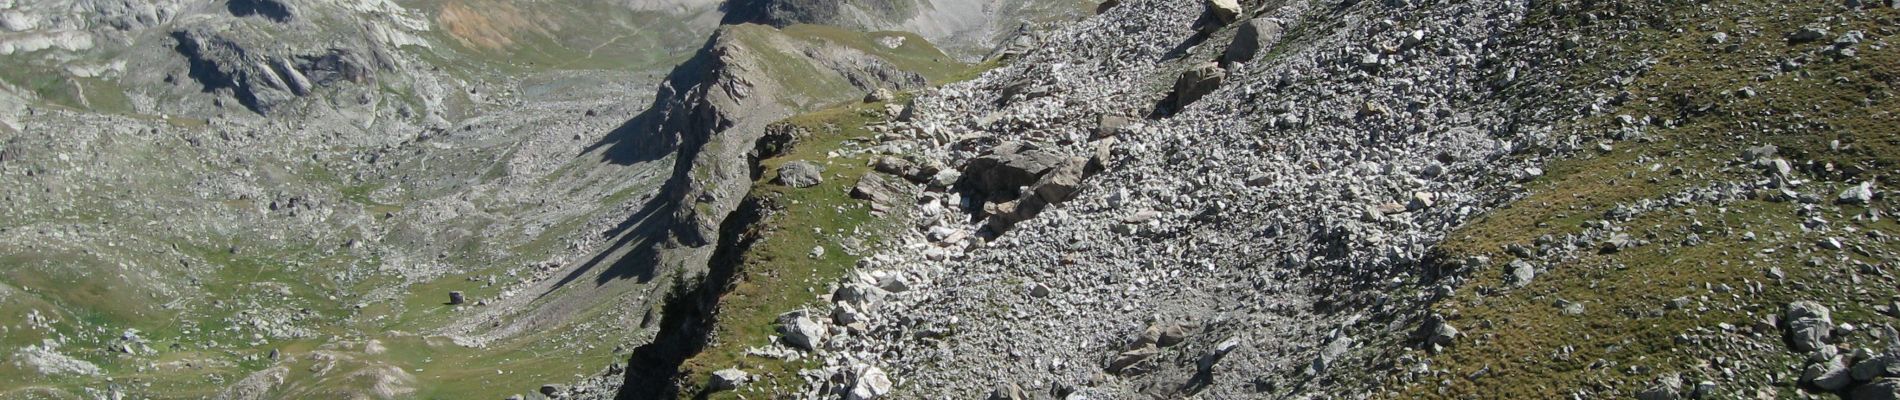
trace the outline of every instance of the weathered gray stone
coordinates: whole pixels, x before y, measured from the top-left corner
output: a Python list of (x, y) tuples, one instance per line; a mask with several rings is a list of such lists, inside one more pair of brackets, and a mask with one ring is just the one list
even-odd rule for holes
[(788, 162), (779, 166), (777, 182), (784, 185), (796, 188), (808, 188), (822, 183), (824, 168), (814, 163), (800, 160)]
[(1223, 54), (1222, 61), (1230, 63), (1243, 63), (1252, 62), (1260, 52), (1272, 49), (1282, 38), (1282, 27), (1280, 23), (1269, 18), (1255, 18), (1241, 25), (1232, 42)]
[(1210, 12), (1220, 24), (1224, 25), (1233, 23), (1243, 12), (1241, 6), (1237, 0), (1207, 0), (1207, 5)]
[(1796, 301), (1790, 303), (1787, 307), (1783, 320), (1788, 332), (1790, 344), (1795, 351), (1805, 353), (1814, 351), (1825, 346), (1833, 328), (1833, 324), (1827, 308), (1818, 303), (1810, 301)]
[(1118, 374), (1126, 374), (1131, 375), (1140, 373), (1140, 369), (1130, 369), (1135, 365), (1152, 357), (1159, 353), (1159, 348), (1152, 344), (1147, 344), (1118, 354), (1109, 364), (1106, 370), (1111, 373)]
[(1184, 108), (1217, 89), (1222, 85), (1226, 77), (1225, 72), (1218, 63), (1208, 62), (1196, 66), (1183, 73), (1176, 81), (1167, 102), (1169, 113), (1176, 112)]
[(822, 343), (824, 335), (824, 327), (819, 323), (811, 318), (806, 310), (800, 310), (781, 314), (778, 318), (779, 330), (785, 343), (791, 346), (806, 350), (816, 350)]
[(735, 389), (751, 381), (752, 377), (750, 374), (735, 368), (729, 368), (713, 372), (708, 388), (715, 391)]
[(964, 184), (980, 194), (1005, 193), (1013, 194), (1022, 187), (1035, 183), (1043, 173), (1058, 166), (1064, 159), (1056, 154), (1041, 150), (1032, 145), (1019, 142), (1007, 142), (994, 147), (990, 154), (973, 159), (969, 162), (961, 176)]

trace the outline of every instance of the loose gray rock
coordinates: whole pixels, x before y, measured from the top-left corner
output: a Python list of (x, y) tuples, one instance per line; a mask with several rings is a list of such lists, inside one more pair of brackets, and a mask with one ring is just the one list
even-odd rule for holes
[(1900, 377), (1900, 358), (1892, 354), (1881, 354), (1860, 361), (1854, 364), (1851, 369), (1851, 375), (1855, 381), (1866, 382), (1882, 377)]
[(753, 377), (748, 373), (736, 368), (728, 368), (713, 372), (709, 386), (709, 388), (714, 391), (735, 389), (751, 381)]
[(1229, 63), (1242, 63), (1251, 62), (1257, 57), (1259, 52), (1272, 49), (1282, 38), (1282, 27), (1280, 23), (1269, 18), (1255, 18), (1241, 25), (1232, 42), (1223, 54), (1222, 61)]
[(878, 88), (878, 89), (868, 92), (864, 98), (863, 101), (867, 103), (871, 103), (889, 101), (895, 99), (895, 93), (891, 90), (887, 88)]
[(1832, 332), (1833, 326), (1828, 309), (1820, 304), (1812, 301), (1797, 301), (1790, 303), (1787, 307), (1783, 320), (1787, 325), (1790, 344), (1797, 352), (1808, 353), (1824, 347)]
[(1809, 381), (1817, 387), (1829, 391), (1838, 391), (1845, 388), (1852, 383), (1852, 379), (1844, 360), (1844, 356), (1837, 356), (1827, 362), (1811, 365), (1803, 377), (1813, 376)]
[(1671, 374), (1659, 378), (1657, 382), (1649, 387), (1639, 392), (1636, 397), (1640, 400), (1674, 400), (1680, 397), (1683, 383), (1678, 375)]
[(1152, 357), (1159, 353), (1159, 348), (1152, 344), (1145, 344), (1136, 348), (1118, 354), (1109, 364), (1106, 369), (1107, 372), (1116, 374), (1129, 375), (1139, 374), (1140, 370), (1130, 368), (1135, 365)]
[(1837, 197), (1837, 202), (1843, 204), (1868, 204), (1873, 199), (1872, 182), (1868, 181), (1849, 188), (1841, 193)]
[(779, 325), (778, 329), (785, 343), (794, 347), (806, 350), (816, 350), (822, 343), (824, 335), (824, 327), (819, 323), (810, 317), (808, 312), (804, 310), (799, 310), (781, 314), (778, 318)]
[(1196, 66), (1183, 73), (1176, 81), (1168, 98), (1164, 103), (1166, 114), (1177, 112), (1219, 88), (1226, 78), (1226, 72), (1220, 68), (1219, 63), (1208, 62)]
[(1233, 22), (1241, 15), (1243, 11), (1240, 4), (1235, 0), (1208, 0), (1207, 5), (1210, 13), (1223, 25), (1229, 24)]
[(1509, 265), (1510, 267), (1510, 276), (1511, 280), (1510, 284), (1515, 287), (1520, 287), (1527, 286), (1535, 277), (1537, 273), (1535, 266), (1528, 262), (1520, 259), (1512, 261)]
[(783, 185), (798, 188), (808, 188), (822, 183), (824, 168), (817, 164), (803, 160), (787, 162), (779, 167), (777, 182)]
[(893, 384), (884, 371), (874, 366), (865, 366), (860, 368), (850, 390), (846, 394), (845, 399), (850, 400), (870, 400), (882, 397), (890, 393), (893, 388)]

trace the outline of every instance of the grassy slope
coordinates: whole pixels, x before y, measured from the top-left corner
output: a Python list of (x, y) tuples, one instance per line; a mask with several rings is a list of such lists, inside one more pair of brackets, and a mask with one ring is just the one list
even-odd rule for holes
[[(845, 253), (840, 240), (853, 235), (868, 238), (863, 244), (874, 248), (886, 233), (902, 228), (893, 220), (873, 217), (867, 203), (850, 198), (850, 192), (858, 177), (870, 172), (867, 156), (828, 158), (827, 153), (847, 147), (847, 143), (871, 137), (864, 125), (881, 120), (882, 103), (846, 106), (795, 117), (782, 123), (795, 125), (811, 133), (785, 155), (760, 162), (766, 172), (755, 185), (750, 196), (765, 199), (779, 208), (759, 224), (764, 238), (744, 253), (741, 267), (729, 289), (719, 302), (713, 343), (696, 356), (686, 361), (682, 370), (695, 382), (706, 382), (711, 372), (735, 366), (762, 377), (762, 382), (749, 386), (747, 392), (799, 387), (802, 382), (796, 373), (810, 363), (744, 356), (745, 348), (765, 345), (775, 334), (775, 319), (779, 314), (816, 303), (817, 296), (824, 293), (827, 285), (849, 274), (858, 257)], [(777, 166), (798, 159), (825, 166), (824, 183), (803, 190), (775, 184)], [(823, 257), (809, 257), (812, 248), (820, 246), (827, 248)], [(715, 398), (735, 397), (737, 392), (714, 393)]]
[[(1894, 130), (1900, 105), (1889, 94), (1900, 71), (1900, 53), (1868, 49), (1867, 44), (1893, 38), (1892, 8), (1846, 14), (1833, 3), (1720, 1), (1675, 5), (1659, 19), (1697, 22), (1648, 29), (1613, 43), (1628, 47), (1625, 54), (1649, 54), (1659, 63), (1627, 88), (1633, 100), (1616, 113), (1680, 121), (1676, 127), (1653, 126), (1645, 132), (1653, 141), (1620, 141), (1608, 153), (1594, 150), (1552, 163), (1545, 178), (1524, 185), (1529, 195), (1454, 232), (1438, 250), (1450, 261), (1481, 254), (1492, 257), (1492, 268), (1474, 272), (1471, 283), (1435, 308), (1469, 336), (1446, 352), (1427, 358), (1443, 374), (1412, 383), (1397, 398), (1564, 398), (1581, 389), (1629, 396), (1663, 373), (1680, 372), (1686, 381), (1713, 380), (1739, 396), (1789, 381), (1771, 378), (1798, 361), (1773, 332), (1720, 331), (1717, 324), (1748, 327), (1796, 299), (1818, 300), (1834, 308), (1836, 321), (1866, 326), (1897, 322), (1870, 309), (1897, 294), (1890, 259), (1900, 244), (1881, 240), (1855, 240), (1862, 252), (1816, 249), (1816, 240), (1859, 235), (1841, 228), (1886, 232), (1900, 228), (1890, 217), (1877, 222), (1853, 218), (1863, 207), (1822, 204), (1814, 214), (1832, 221), (1837, 231), (1826, 234), (1803, 232), (1797, 203), (1752, 199), (1644, 214), (1619, 225), (1631, 236), (1653, 243), (1611, 255), (1588, 251), (1554, 263), (1528, 287), (1507, 291), (1501, 266), (1515, 258), (1503, 249), (1512, 244), (1534, 247), (1534, 238), (1578, 233), (1619, 203), (1660, 198), (1717, 181), (1751, 181), (1763, 178), (1754, 168), (1730, 164), (1745, 148), (1772, 143), (1801, 171), (1810, 163), (1868, 170), (1852, 180), (1837, 172), (1796, 172), (1804, 178), (1820, 180), (1799, 189), (1829, 201), (1847, 185), (1871, 178), (1890, 188), (1900, 149)], [(1858, 58), (1811, 57), (1798, 73), (1768, 74), (1782, 57), (1813, 53), (1850, 28), (1867, 32)], [(1740, 353), (1762, 364), (1729, 377), (1710, 361), (1720, 354), (1737, 355), (1725, 342), (1773, 343), (1765, 349)], [(1792, 44), (1782, 38), (1802, 25), (1830, 16), (1846, 16), (1821, 43)], [(1845, 258), (1889, 266), (1886, 276), (1860, 274), (1857, 285), (1840, 278), (1854, 273)], [(1613, 115), (1598, 115), (1575, 123), (1575, 128), (1600, 135), (1615, 128)], [(1741, 47), (1732, 53), (1705, 41), (1718, 31)], [(1561, 299), (1586, 305), (1583, 315), (1567, 316), (1554, 304)], [(1790, 283), (1777, 283), (1763, 277), (1771, 265), (1787, 272)], [(1664, 304), (1681, 296), (1692, 300), (1687, 309), (1670, 310)], [(1693, 230), (1706, 242), (1698, 247), (1678, 244)], [(1540, 21), (1567, 27), (1577, 21), (1540, 14)], [(1849, 341), (1859, 348), (1873, 340), (1862, 334)], [(1754, 282), (1764, 285), (1756, 295), (1743, 290)], [(1829, 150), (1834, 139), (1850, 147), (1846, 150)], [(1752, 98), (1736, 94), (1745, 86), (1758, 94)], [(1737, 289), (1728, 293), (1708, 289), (1721, 284)], [(1591, 7), (1573, 2), (1558, 2), (1586, 11)], [(1807, 263), (1811, 256), (1825, 259), (1819, 266)], [(1758, 234), (1759, 240), (1743, 240), (1745, 232)]]

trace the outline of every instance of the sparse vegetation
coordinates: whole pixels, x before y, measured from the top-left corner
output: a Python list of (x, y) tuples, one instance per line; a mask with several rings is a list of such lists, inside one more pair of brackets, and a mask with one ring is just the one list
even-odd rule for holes
[[(1525, 196), (1453, 232), (1438, 250), (1452, 264), (1473, 256), (1490, 256), (1489, 268), (1469, 271), (1471, 283), (1435, 307), (1471, 339), (1427, 359), (1435, 372), (1394, 397), (1490, 398), (1629, 397), (1663, 374), (1680, 373), (1686, 382), (1716, 381), (1724, 394), (1787, 397), (1800, 390), (1785, 372), (1807, 358), (1783, 346), (1780, 331), (1758, 325), (1793, 300), (1816, 300), (1834, 309), (1838, 320), (1871, 327), (1896, 322), (1870, 309), (1899, 295), (1892, 272), (1868, 274), (1854, 264), (1889, 265), (1900, 245), (1877, 234), (1900, 229), (1892, 220), (1860, 217), (1885, 206), (1834, 205), (1834, 194), (1863, 180), (1891, 186), (1900, 151), (1890, 128), (1900, 121), (1890, 91), (1900, 71), (1900, 56), (1887, 50), (1848, 57), (1827, 53), (1833, 37), (1811, 44), (1785, 39), (1804, 25), (1833, 18), (1835, 29), (1865, 31), (1870, 42), (1893, 36), (1879, 21), (1895, 18), (1892, 8), (1842, 13), (1834, 3), (1728, 1), (1699, 4), (1642, 2), (1658, 24), (1602, 44), (1618, 47), (1612, 60), (1654, 59), (1654, 67), (1627, 87), (1628, 104), (1570, 125), (1589, 147), (1628, 127), (1621, 115), (1653, 121), (1636, 136), (1550, 163), (1545, 177), (1524, 185)], [(1818, 205), (1765, 192), (1746, 198), (1667, 207), (1623, 220), (1605, 215), (1647, 199), (1665, 200), (1721, 182), (1752, 182), (1770, 179), (1761, 169), (1738, 160), (1746, 149), (1773, 144), (1807, 183), (1793, 190), (1823, 199)], [(1584, 235), (1604, 222), (1647, 244), (1623, 251), (1599, 252), (1594, 246), (1554, 259), (1532, 260), (1544, 269), (1528, 287), (1509, 289), (1504, 265), (1523, 256), (1506, 250), (1513, 245), (1536, 250), (1540, 244)], [(1620, 5), (1554, 2), (1572, 14), (1537, 14), (1542, 24), (1584, 24), (1576, 14)], [(1861, 235), (1849, 251), (1818, 248), (1817, 241)], [(1855, 349), (1872, 345), (1872, 336), (1855, 336), (1844, 341)], [(1803, 229), (1810, 217), (1828, 220), (1831, 230)], [(1559, 302), (1582, 304), (1584, 313), (1567, 315)], [(1786, 274), (1786, 279), (1771, 278), (1771, 267)]]

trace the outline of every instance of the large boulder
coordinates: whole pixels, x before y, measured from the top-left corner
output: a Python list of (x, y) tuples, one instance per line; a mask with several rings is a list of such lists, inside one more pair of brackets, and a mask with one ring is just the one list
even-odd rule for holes
[(778, 175), (777, 182), (783, 185), (798, 188), (807, 188), (821, 184), (823, 180), (822, 175), (824, 171), (823, 167), (807, 161), (791, 161), (780, 166), (777, 171)]
[(1208, 10), (1217, 21), (1222, 25), (1231, 24), (1243, 13), (1243, 9), (1237, 0), (1207, 0)]
[(1851, 383), (1851, 378), (1845, 364), (1844, 357), (1835, 355), (1821, 362), (1810, 364), (1804, 368), (1800, 380), (1827, 391), (1836, 391)]
[(846, 394), (845, 399), (850, 400), (869, 400), (879, 398), (889, 394), (892, 390), (894, 385), (885, 372), (875, 366), (864, 365), (859, 368), (850, 390)]
[(1788, 305), (1784, 316), (1789, 342), (1795, 351), (1805, 353), (1812, 352), (1826, 345), (1834, 327), (1827, 307), (1812, 301), (1795, 301)]
[(1282, 38), (1283, 28), (1279, 22), (1268, 18), (1256, 18), (1248, 21), (1240, 27), (1235, 37), (1223, 55), (1223, 61), (1231, 63), (1244, 63), (1253, 61), (1260, 52), (1272, 49)]
[(1198, 65), (1184, 72), (1176, 81), (1170, 94), (1164, 104), (1162, 115), (1170, 115), (1183, 109), (1189, 105), (1217, 89), (1223, 84), (1225, 77), (1225, 72), (1216, 62), (1206, 62)]
[(1065, 159), (1057, 154), (1040, 149), (1030, 144), (1019, 142), (1005, 142), (992, 149), (992, 153), (970, 160), (961, 177), (964, 186), (980, 194), (989, 195), (1000, 193), (1013, 196), (1023, 187), (1035, 183), (1043, 174), (1059, 165)]
[(806, 350), (816, 350), (822, 343), (824, 336), (825, 328), (804, 310), (799, 310), (781, 314), (778, 318), (779, 325), (778, 330), (782, 336), (784, 343), (794, 347)]
[(1115, 374), (1135, 375), (1144, 372), (1140, 369), (1132, 367), (1159, 354), (1159, 348), (1152, 344), (1146, 344), (1118, 354), (1111, 360), (1106, 369), (1107, 372)]
[(1880, 354), (1859, 361), (1852, 366), (1850, 372), (1854, 380), (1864, 382), (1883, 377), (1900, 377), (1900, 358), (1893, 354)]

